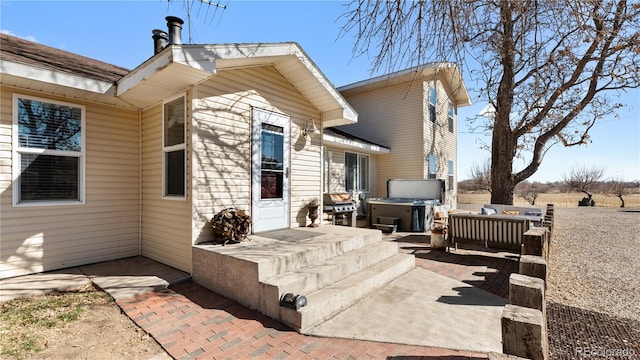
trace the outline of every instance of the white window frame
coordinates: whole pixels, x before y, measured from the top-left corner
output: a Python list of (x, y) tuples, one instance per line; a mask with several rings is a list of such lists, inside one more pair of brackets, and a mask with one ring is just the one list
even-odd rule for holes
[[(428, 157), (428, 179), (437, 179), (437, 156), (434, 154), (429, 154)], [(433, 167), (433, 173), (432, 170), (432, 165)]]
[(448, 187), (449, 185), (448, 190), (454, 190), (455, 170), (455, 164), (453, 160), (448, 160), (448, 183), (449, 181)]
[[(164, 100), (162, 104), (162, 114), (161, 118), (162, 136), (161, 143), (162, 141), (162, 180), (162, 198), (168, 200), (177, 200), (182, 201), (187, 199), (187, 153), (186, 149), (187, 131), (187, 98), (186, 93), (182, 93)], [(165, 146), (165, 105), (182, 97), (184, 98), (184, 133), (183, 143), (170, 146)], [(167, 195), (167, 174), (166, 170), (167, 166), (166, 161), (167, 161), (166, 154), (172, 152), (179, 151), (184, 150), (184, 184), (183, 195)]]
[[(75, 205), (80, 205), (85, 204), (86, 156), (86, 107), (83, 105), (44, 98), (14, 93), (12, 97), (12, 195), (12, 206), (17, 207), (46, 206)], [(46, 149), (29, 148), (20, 146), (19, 137), (19, 122), (18, 99), (25, 99), (65, 106), (79, 108), (81, 111), (81, 130), (80, 134), (81, 138), (81, 151), (70, 151)], [(79, 158), (78, 165), (78, 200), (44, 200), (20, 201), (21, 195), (20, 191), (21, 187), (20, 183), (21, 167), (21, 154), (28, 154), (45, 155), (65, 157), (75, 157)]]
[(323, 181), (323, 193), (327, 193), (331, 191), (331, 170), (333, 166), (333, 151), (328, 150), (326, 146), (323, 146), (324, 161), (322, 165), (323, 169), (322, 168), (324, 178)]
[(448, 119), (448, 129), (451, 134), (455, 131), (455, 125), (454, 121), (455, 117), (455, 108), (452, 102), (450, 101), (449, 100)]
[[(429, 101), (428, 99), (429, 107), (429, 114), (430, 120), (432, 123), (436, 123), (437, 113), (437, 90), (435, 86), (429, 86), (429, 95), (428, 93)], [(435, 102), (431, 103), (431, 97), (432, 91), (435, 95)], [(433, 111), (431, 110), (432, 108), (433, 106)]]
[[(344, 185), (345, 191), (367, 193), (370, 191), (371, 183), (371, 179), (370, 172), (371, 165), (370, 156), (367, 154), (345, 151), (344, 154), (344, 164), (345, 180)], [(356, 189), (348, 189), (347, 186), (346, 176), (347, 174), (347, 154), (356, 155)], [(366, 178), (367, 187), (366, 189), (362, 189), (358, 187), (360, 180), (360, 161), (363, 157), (367, 159), (367, 180)]]

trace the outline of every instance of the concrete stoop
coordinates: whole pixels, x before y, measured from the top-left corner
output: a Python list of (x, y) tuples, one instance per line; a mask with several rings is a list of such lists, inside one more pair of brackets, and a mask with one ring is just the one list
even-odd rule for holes
[[(397, 243), (383, 241), (379, 230), (330, 226), (322, 226), (318, 228), (302, 228), (285, 230), (295, 232), (296, 240), (283, 241), (269, 237), (269, 233), (252, 236), (249, 242), (225, 246), (209, 244), (193, 245), (193, 279), (198, 283), (220, 294), (233, 299), (248, 307), (280, 321), (303, 334), (309, 329), (345, 309), (367, 295), (414, 268), (415, 256), (399, 253)], [(280, 299), (286, 293), (306, 296), (308, 304), (298, 310), (281, 306)]]
[(370, 266), (334, 283), (307, 294), (308, 305), (298, 310), (281, 307), (279, 320), (301, 333), (306, 333), (314, 326), (332, 317), (367, 295), (389, 283), (398, 277), (414, 268), (415, 264), (415, 256), (406, 254), (396, 254), (395, 256)]

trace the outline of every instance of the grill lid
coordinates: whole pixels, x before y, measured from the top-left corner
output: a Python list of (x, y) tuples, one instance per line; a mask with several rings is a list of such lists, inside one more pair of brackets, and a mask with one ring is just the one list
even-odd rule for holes
[(341, 192), (337, 193), (326, 193), (323, 195), (323, 199), (324, 205), (350, 204), (354, 202), (352, 197), (350, 193), (344, 192)]

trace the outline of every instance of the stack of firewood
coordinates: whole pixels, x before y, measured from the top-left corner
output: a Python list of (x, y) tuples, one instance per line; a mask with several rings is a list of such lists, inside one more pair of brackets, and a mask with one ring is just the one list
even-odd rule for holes
[(250, 216), (246, 214), (245, 210), (240, 210), (232, 208), (227, 208), (214, 215), (211, 221), (215, 240), (222, 242), (225, 244), (229, 242), (241, 242), (246, 240), (250, 228), (251, 220)]

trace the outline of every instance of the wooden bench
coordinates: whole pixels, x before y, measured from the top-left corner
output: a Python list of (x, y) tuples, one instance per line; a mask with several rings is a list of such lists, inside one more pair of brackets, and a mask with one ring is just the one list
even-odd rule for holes
[(457, 250), (457, 243), (459, 240), (468, 241), (482, 241), (486, 247), (490, 247), (515, 250), (520, 250), (524, 233), (528, 231), (531, 227), (531, 221), (527, 218), (505, 215), (491, 215), (491, 216), (476, 214), (453, 213), (449, 215), (447, 239), (447, 245), (449, 252), (452, 242)]

